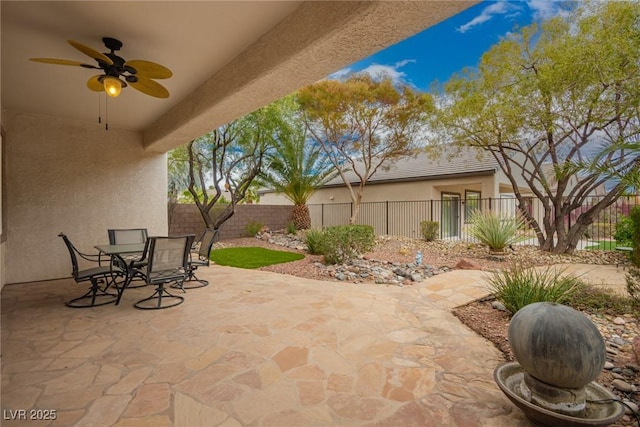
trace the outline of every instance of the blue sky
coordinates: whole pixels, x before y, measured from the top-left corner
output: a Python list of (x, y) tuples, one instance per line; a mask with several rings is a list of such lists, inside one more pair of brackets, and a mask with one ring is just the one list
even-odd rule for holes
[(340, 78), (355, 72), (367, 72), (373, 75), (383, 72), (391, 76), (394, 80), (414, 86), (418, 90), (427, 91), (434, 80), (447, 81), (452, 74), (466, 67), (476, 67), (483, 53), (502, 38), (517, 27), (521, 27), (565, 13), (571, 2), (546, 0), (528, 0), (524, 1), (484, 1), (443, 22), (358, 62), (333, 74), (328, 78)]

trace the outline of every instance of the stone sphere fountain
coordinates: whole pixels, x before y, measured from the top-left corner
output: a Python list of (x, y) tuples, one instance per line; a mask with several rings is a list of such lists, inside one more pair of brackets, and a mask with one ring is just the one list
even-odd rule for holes
[(624, 414), (623, 406), (613, 401), (617, 397), (594, 381), (602, 370), (606, 359), (604, 340), (595, 326), (588, 318), (570, 307), (555, 303), (541, 302), (525, 306), (514, 315), (509, 326), (508, 337), (516, 362), (509, 362), (497, 367), (494, 373), (495, 381), (508, 398), (522, 410), (530, 420), (547, 426), (562, 427), (595, 426), (609, 426)]

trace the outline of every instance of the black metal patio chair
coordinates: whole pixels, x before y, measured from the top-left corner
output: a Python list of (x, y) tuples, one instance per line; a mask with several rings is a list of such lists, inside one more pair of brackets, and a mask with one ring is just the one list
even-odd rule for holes
[[(146, 243), (148, 238), (148, 230), (145, 228), (136, 228), (132, 229), (108, 229), (109, 245)], [(147, 262), (144, 256), (136, 255), (130, 255), (132, 256), (121, 257), (124, 261), (130, 264), (129, 267), (134, 273), (128, 286), (128, 288), (137, 288), (146, 286), (144, 271)], [(118, 266), (121, 268), (127, 268), (127, 266)], [(138, 282), (133, 285), (132, 282)]]
[(201, 239), (196, 251), (191, 251), (189, 254), (188, 269), (188, 277), (182, 286), (182, 289), (192, 289), (206, 286), (210, 283), (206, 280), (200, 279), (195, 275), (195, 271), (200, 267), (205, 267), (210, 265), (210, 261), (209, 257), (213, 245), (219, 238), (219, 234), (218, 229), (206, 228), (201, 237)]
[[(83, 253), (75, 247), (64, 233), (57, 235), (62, 238), (69, 252), (72, 265), (72, 276), (76, 283), (90, 282), (90, 287), (86, 293), (65, 303), (67, 306), (75, 308), (82, 308), (98, 306), (114, 303), (117, 299), (117, 295), (107, 291), (108, 287), (113, 283), (115, 287), (115, 280), (124, 276), (124, 271), (117, 266), (110, 263), (107, 265), (102, 265), (99, 254), (91, 254)], [(79, 258), (87, 261), (92, 264), (97, 264), (95, 267), (80, 269), (79, 262)]]
[(188, 275), (188, 257), (190, 248), (194, 238), (192, 235), (173, 237), (149, 237), (147, 263), (145, 271), (146, 283), (150, 285), (155, 285), (156, 289), (152, 295), (135, 303), (134, 307), (142, 309), (162, 309), (176, 306), (184, 302), (184, 297), (171, 294), (166, 288), (172, 283), (180, 287)]
[(137, 228), (133, 229), (108, 229), (109, 242), (111, 245), (118, 244), (130, 244), (145, 243), (148, 238), (148, 232), (146, 228)]

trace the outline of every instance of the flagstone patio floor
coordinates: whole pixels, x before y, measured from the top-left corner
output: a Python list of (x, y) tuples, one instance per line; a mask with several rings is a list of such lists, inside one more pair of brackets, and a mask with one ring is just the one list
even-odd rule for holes
[[(154, 426), (276, 427), (289, 426), (531, 426), (522, 413), (509, 402), (493, 382), (493, 369), (505, 360), (491, 343), (474, 333), (451, 314), (450, 309), (488, 294), (482, 272), (457, 270), (405, 287), (310, 280), (266, 272), (214, 266), (199, 270), (199, 276), (211, 280), (210, 286), (186, 291), (184, 304), (170, 309), (146, 311), (135, 309), (132, 303), (152, 293), (150, 288), (127, 289), (121, 304), (79, 310), (66, 307), (63, 302), (85, 291), (70, 279), (5, 286), (2, 292), (2, 426)], [(40, 419), (48, 415), (56, 420)]]

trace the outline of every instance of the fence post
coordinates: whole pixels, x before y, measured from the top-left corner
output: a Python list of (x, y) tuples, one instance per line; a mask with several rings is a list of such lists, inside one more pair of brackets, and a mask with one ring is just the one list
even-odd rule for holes
[(386, 207), (386, 227), (385, 234), (389, 235), (389, 202), (388, 199), (385, 203)]

